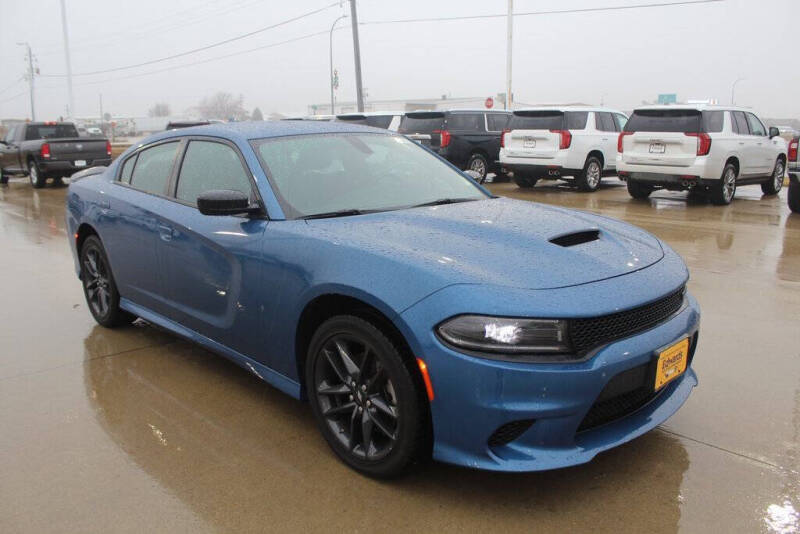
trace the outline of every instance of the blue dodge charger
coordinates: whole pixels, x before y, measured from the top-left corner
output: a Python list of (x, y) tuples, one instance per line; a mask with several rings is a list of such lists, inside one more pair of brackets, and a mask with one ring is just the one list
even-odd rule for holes
[(426, 456), (454, 464), (498, 471), (546, 470), (588, 462), (598, 453), (635, 438), (668, 419), (686, 400), (698, 380), (691, 366), (698, 339), (699, 307), (685, 287), (689, 274), (681, 258), (663, 242), (637, 228), (601, 216), (493, 196), (461, 171), (403, 135), (344, 123), (264, 122), (204, 126), (160, 133), (127, 150), (111, 166), (82, 172), (69, 185), (66, 214), (71, 246), (90, 312), (101, 326), (114, 327), (142, 319), (219, 353), (286, 393), (309, 402), (321, 432), (333, 451), (352, 468), (374, 477), (395, 476)]

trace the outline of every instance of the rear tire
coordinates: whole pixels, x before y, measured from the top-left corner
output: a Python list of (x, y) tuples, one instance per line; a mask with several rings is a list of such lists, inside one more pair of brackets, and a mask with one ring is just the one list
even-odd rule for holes
[(533, 177), (533, 176), (521, 173), (515, 171), (513, 175), (513, 179), (516, 184), (521, 188), (529, 189), (535, 186), (539, 179), (538, 177)]
[(35, 160), (31, 160), (28, 165), (28, 169), (29, 179), (32, 187), (38, 189), (44, 187), (46, 183), (46, 178), (40, 174), (41, 172)]
[(424, 394), (416, 384), (410, 364), (403, 359), (397, 346), (373, 324), (355, 316), (341, 315), (326, 320), (313, 334), (306, 357), (305, 385), (308, 396), (318, 427), (331, 448), (344, 463), (367, 476), (379, 478), (395, 477), (405, 472), (411, 463), (420, 458), (425, 450), (427, 422)]
[(92, 315), (99, 325), (110, 328), (133, 322), (137, 318), (119, 307), (120, 296), (105, 252), (102, 244), (97, 236), (93, 235), (86, 238), (80, 250), (81, 279), (87, 304)]
[(477, 153), (472, 155), (468, 161), (467, 165), (467, 169), (477, 172), (480, 176), (479, 182), (482, 183), (484, 182), (488, 173), (489, 165), (489, 161), (481, 154)]
[(768, 181), (763, 182), (761, 185), (762, 192), (766, 195), (775, 195), (779, 193), (783, 186), (785, 171), (785, 166), (782, 159), (779, 158), (777, 161), (771, 177)]
[(648, 198), (654, 189), (651, 185), (645, 184), (628, 179), (626, 183), (629, 194), (632, 198), (639, 200), (644, 200)]
[(575, 182), (579, 190), (589, 192), (593, 192), (598, 189), (602, 178), (602, 164), (598, 158), (594, 156), (589, 156), (586, 161), (582, 172), (576, 178)]
[(721, 178), (718, 183), (710, 187), (710, 198), (713, 204), (718, 205), (729, 205), (735, 197), (737, 172), (735, 166), (731, 164), (727, 164), (724, 169)]
[(795, 213), (800, 213), (800, 182), (792, 180), (790, 183), (788, 191), (788, 204), (791, 211)]

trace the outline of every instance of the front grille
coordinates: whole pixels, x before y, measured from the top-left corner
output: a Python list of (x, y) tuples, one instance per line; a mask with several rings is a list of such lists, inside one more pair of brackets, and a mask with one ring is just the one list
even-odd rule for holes
[(535, 420), (520, 420), (507, 423), (499, 427), (490, 437), (487, 444), (491, 447), (495, 447), (505, 445), (521, 436), (527, 429), (531, 427)]
[(617, 339), (623, 338), (661, 323), (680, 309), (684, 299), (685, 287), (663, 298), (649, 304), (636, 308), (600, 317), (570, 320), (570, 336), (573, 348), (579, 354), (584, 354), (596, 347)]

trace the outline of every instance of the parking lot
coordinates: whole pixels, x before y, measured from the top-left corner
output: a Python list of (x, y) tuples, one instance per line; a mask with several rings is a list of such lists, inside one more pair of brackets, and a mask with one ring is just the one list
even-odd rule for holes
[(656, 192), (646, 203), (630, 199), (622, 182), (610, 177), (596, 194), (582, 194), (546, 181), (527, 191), (507, 182), (489, 186), (498, 195), (586, 210), (634, 223), (665, 240), (683, 256), (691, 271), (690, 289), (704, 309), (700, 343), (693, 365), (701, 382), (683, 408), (662, 427), (583, 466), (535, 474), (516, 475), (474, 471), (429, 462), (398, 481), (380, 482), (359, 476), (336, 459), (318, 433), (308, 406), (291, 399), (228, 361), (140, 322), (112, 332), (93, 323), (74, 272), (64, 225), (64, 186), (33, 190), (24, 178), (0, 188), (0, 244), (3, 278), (0, 341), (0, 532), (163, 531), (179, 532), (323, 529), (365, 532), (420, 528), (430, 531), (636, 531), (798, 532), (800, 521), (800, 218), (789, 215), (785, 195), (762, 199), (759, 187), (742, 188), (731, 206), (718, 207), (687, 200), (685, 193)]

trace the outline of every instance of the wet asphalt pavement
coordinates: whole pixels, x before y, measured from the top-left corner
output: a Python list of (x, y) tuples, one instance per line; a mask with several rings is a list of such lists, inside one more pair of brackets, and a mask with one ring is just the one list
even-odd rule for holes
[(334, 457), (315, 428), (310, 410), (218, 356), (143, 324), (111, 331), (93, 323), (74, 272), (64, 227), (65, 186), (33, 191), (25, 179), (0, 187), (0, 253), (3, 284), (0, 294), (0, 532), (171, 532), (313, 530), (367, 532), (421, 530), (428, 532), (531, 531), (658, 532), (800, 532), (800, 215), (789, 215), (784, 190), (778, 198), (762, 198), (759, 186), (741, 187), (731, 207), (717, 207), (687, 200), (685, 193), (656, 192), (648, 203), (630, 200), (622, 184), (613, 178), (596, 194), (585, 194), (546, 182), (526, 192), (509, 183), (490, 186), (496, 194), (583, 209), (626, 220), (662, 237), (685, 258), (692, 272), (690, 288), (704, 309), (699, 347), (693, 363), (701, 382), (685, 406), (662, 427), (583, 466), (538, 474), (513, 475), (479, 472), (430, 462), (399, 481), (378, 482), (357, 475)]

